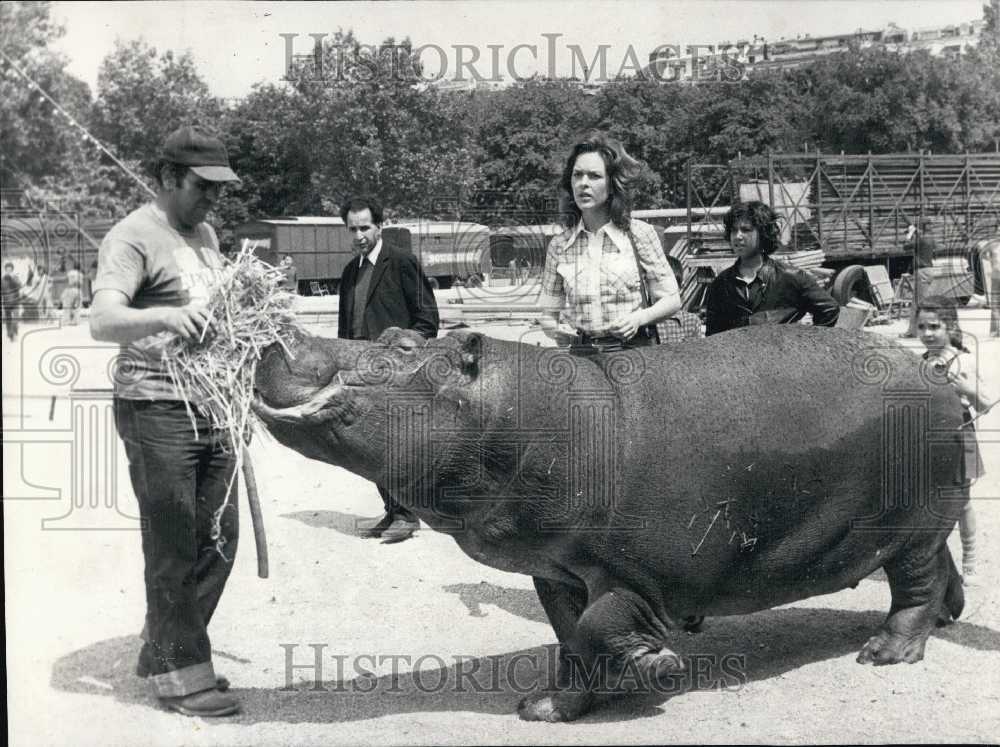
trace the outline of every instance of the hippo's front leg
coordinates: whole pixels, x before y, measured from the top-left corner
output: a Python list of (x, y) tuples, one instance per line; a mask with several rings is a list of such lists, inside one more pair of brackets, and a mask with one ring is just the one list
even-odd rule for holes
[(597, 695), (614, 695), (626, 692), (625, 681), (633, 688), (646, 693), (659, 690), (662, 683), (683, 670), (683, 663), (677, 655), (663, 646), (666, 628), (658, 619), (649, 605), (637, 593), (621, 588), (614, 588), (600, 595), (586, 607), (568, 638), (568, 677), (560, 675), (560, 687), (554, 692), (538, 692), (522, 700), (517, 711), (524, 720), (569, 721), (577, 719), (588, 711)]
[(559, 659), (557, 673), (557, 685), (562, 688), (569, 684), (572, 651), (570, 640), (575, 633), (577, 624), (587, 605), (587, 589), (583, 586), (572, 586), (568, 584), (539, 577), (533, 577), (534, 585), (541, 604), (559, 641)]

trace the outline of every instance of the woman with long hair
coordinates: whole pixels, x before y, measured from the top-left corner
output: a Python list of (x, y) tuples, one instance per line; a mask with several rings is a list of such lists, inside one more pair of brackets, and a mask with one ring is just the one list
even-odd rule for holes
[[(656, 323), (680, 310), (680, 295), (672, 270), (667, 264), (658, 235), (650, 224), (630, 218), (629, 182), (638, 174), (640, 163), (627, 154), (620, 142), (595, 132), (574, 145), (566, 162), (560, 182), (561, 211), (565, 230), (550, 240), (542, 280), (542, 328), (549, 337), (580, 352), (603, 352), (652, 344)], [(648, 291), (649, 306), (643, 300), (642, 283)]]

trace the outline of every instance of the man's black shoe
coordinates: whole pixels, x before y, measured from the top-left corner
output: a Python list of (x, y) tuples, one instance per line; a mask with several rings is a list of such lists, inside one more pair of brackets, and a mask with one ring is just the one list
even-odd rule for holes
[(391, 526), (395, 519), (395, 517), (392, 512), (387, 512), (374, 523), (370, 520), (358, 521), (358, 536), (365, 538), (377, 538), (382, 536), (383, 532)]
[(381, 536), (384, 544), (400, 542), (410, 538), (420, 525), (416, 518), (406, 518), (397, 515), (389, 527), (382, 532)]

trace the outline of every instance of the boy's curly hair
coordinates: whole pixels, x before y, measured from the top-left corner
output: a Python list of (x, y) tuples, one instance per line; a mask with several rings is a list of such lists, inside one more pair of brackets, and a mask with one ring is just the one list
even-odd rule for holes
[(771, 207), (761, 201), (751, 201), (746, 203), (738, 202), (734, 204), (724, 218), (724, 233), (727, 243), (735, 227), (743, 221), (749, 222), (758, 232), (758, 246), (761, 254), (767, 256), (781, 248), (779, 217)]

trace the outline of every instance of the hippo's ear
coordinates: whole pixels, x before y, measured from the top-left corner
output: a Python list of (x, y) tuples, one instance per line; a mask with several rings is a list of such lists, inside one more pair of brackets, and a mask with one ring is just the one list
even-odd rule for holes
[(451, 344), (456, 344), (460, 356), (462, 373), (474, 380), (478, 375), (484, 337), (482, 334), (465, 330), (458, 330), (450, 333), (446, 338)]
[(390, 327), (383, 332), (377, 339), (378, 343), (386, 346), (397, 347), (405, 351), (411, 351), (426, 344), (427, 340), (419, 333), (413, 330)]

